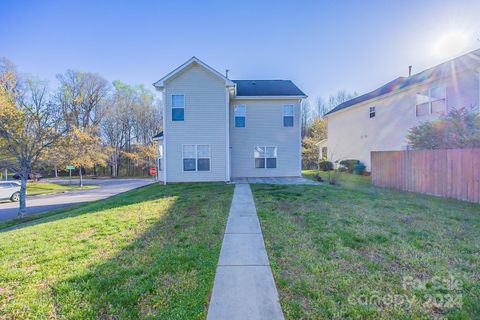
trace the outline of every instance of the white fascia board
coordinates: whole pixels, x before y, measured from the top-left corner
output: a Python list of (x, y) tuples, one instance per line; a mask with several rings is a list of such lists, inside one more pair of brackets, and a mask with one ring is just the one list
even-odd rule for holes
[(153, 86), (159, 89), (163, 88), (165, 82), (183, 70), (191, 65), (191, 64), (196, 63), (204, 68), (216, 76), (221, 78), (221, 79), (225, 81), (227, 87), (233, 87), (236, 85), (232, 81), (227, 78), (220, 73), (203, 62), (199, 59), (195, 57), (192, 57), (192, 58), (166, 75), (166, 76), (154, 83)]

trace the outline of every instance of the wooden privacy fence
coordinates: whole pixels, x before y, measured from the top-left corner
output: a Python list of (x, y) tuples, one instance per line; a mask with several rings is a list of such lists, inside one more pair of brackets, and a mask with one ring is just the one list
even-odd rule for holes
[(372, 182), (375, 186), (388, 187), (414, 192), (422, 193), (480, 203), (480, 149), (451, 149), (447, 150), (390, 151), (371, 152), (371, 168)]

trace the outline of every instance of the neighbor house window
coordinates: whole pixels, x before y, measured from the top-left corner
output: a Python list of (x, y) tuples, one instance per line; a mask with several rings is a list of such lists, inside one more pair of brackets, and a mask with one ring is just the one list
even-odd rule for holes
[(172, 121), (184, 121), (185, 105), (185, 96), (183, 95), (172, 95)]
[(433, 114), (442, 114), (446, 113), (446, 89), (444, 85), (440, 85), (435, 87), (430, 88), (417, 93), (416, 112), (417, 117), (425, 116)]
[(234, 111), (234, 115), (235, 127), (238, 128), (244, 128), (246, 124), (246, 106), (242, 105), (237, 105), (239, 106), (235, 106)]
[(183, 145), (183, 171), (210, 171), (210, 145)]
[(276, 168), (277, 166), (277, 147), (262, 147), (258, 146), (254, 148), (255, 168)]
[(376, 113), (376, 107), (374, 106), (372, 107), (370, 107), (369, 110), (369, 117), (371, 118), (375, 117)]
[(294, 121), (294, 105), (284, 105), (283, 108), (283, 126), (286, 127), (293, 127)]

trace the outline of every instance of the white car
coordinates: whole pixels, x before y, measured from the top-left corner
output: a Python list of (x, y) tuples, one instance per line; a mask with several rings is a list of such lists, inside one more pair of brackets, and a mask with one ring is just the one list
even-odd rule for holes
[(10, 200), (14, 202), (18, 202), (20, 199), (20, 183), (12, 181), (6, 181), (4, 182), (0, 182), (0, 200)]

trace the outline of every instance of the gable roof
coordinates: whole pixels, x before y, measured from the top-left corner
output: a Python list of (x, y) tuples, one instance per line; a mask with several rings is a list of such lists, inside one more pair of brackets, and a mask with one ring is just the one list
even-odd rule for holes
[(306, 97), (305, 93), (302, 92), (292, 81), (288, 80), (232, 80), (236, 85), (236, 96), (240, 97), (245, 96), (291, 96)]
[(387, 94), (396, 92), (416, 84), (427, 83), (447, 76), (476, 64), (476, 65), (480, 65), (480, 48), (459, 57), (455, 58), (409, 77), (399, 77), (376, 89), (370, 92), (354, 98), (340, 104), (324, 115), (326, 116), (338, 111), (348, 108), (355, 105)]
[(235, 85), (231, 80), (227, 78), (217, 71), (209, 66), (205, 63), (199, 59), (194, 56), (186, 62), (172, 71), (162, 78), (153, 84), (154, 87), (159, 88), (159, 89), (164, 87), (164, 83), (180, 72), (187, 68), (193, 64), (197, 64), (201, 66), (208, 71), (225, 81), (227, 87), (233, 86)]

